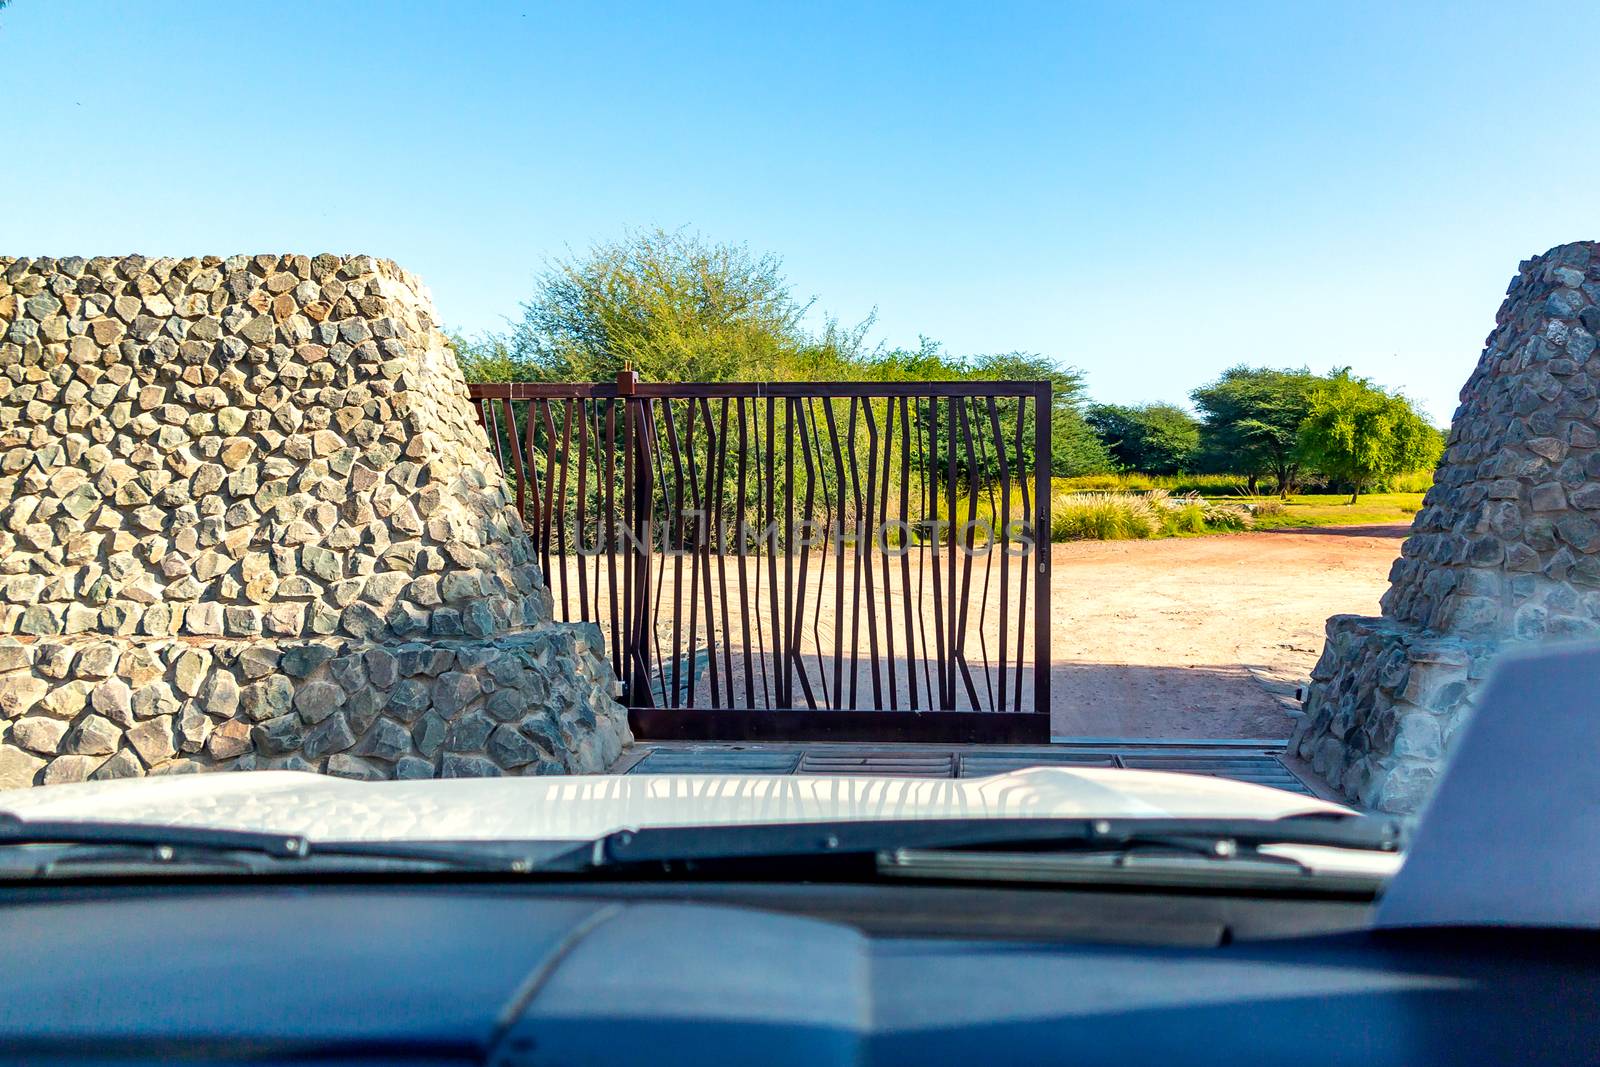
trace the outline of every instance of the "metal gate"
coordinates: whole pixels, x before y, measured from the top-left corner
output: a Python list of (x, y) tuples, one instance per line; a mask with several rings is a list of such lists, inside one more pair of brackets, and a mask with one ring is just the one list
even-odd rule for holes
[(474, 384), (469, 391), (536, 548), (560, 620), (595, 621), (604, 634), (636, 735), (650, 739), (1038, 742), (1049, 739), (1049, 481), (1051, 391), (1049, 382), (783, 383), (646, 384), (627, 371), (614, 383)]

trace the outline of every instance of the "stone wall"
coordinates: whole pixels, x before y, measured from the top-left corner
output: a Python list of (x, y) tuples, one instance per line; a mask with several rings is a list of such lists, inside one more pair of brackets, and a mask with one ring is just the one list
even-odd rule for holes
[(0, 636), (0, 706), (0, 786), (212, 768), (299, 767), (369, 778), (602, 770), (627, 742), (626, 712), (611, 699), (615, 680), (594, 628), (553, 625), (548, 592), (421, 283), (391, 263), (364, 256), (0, 259)]
[(1330, 783), (1366, 807), (1395, 812), (1415, 811), (1425, 799), (1494, 656), (1509, 644), (1600, 635), (1600, 358), (1593, 358), (1600, 329), (1600, 243), (1565, 244), (1520, 265), (1477, 366), (1466, 384), (1435, 479), (1390, 575), (1380, 619), (1338, 615), (1328, 621), (1326, 649), (1315, 669), (1293, 745)]

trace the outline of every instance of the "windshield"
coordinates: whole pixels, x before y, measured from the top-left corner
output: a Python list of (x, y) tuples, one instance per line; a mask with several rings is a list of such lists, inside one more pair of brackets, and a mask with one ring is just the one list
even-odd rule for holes
[[(1600, 528), (1590, 362), (1600, 324), (1600, 247), (1582, 237), (1587, 141), (1542, 179), (1539, 217), (1496, 211), (1481, 189), (1526, 187), (1522, 165), (1482, 149), (1510, 107), (1502, 85), (1464, 76), (1527, 27), (1476, 25), (1444, 40), (1420, 20), (1369, 36), (1349, 12), (1050, 11), (791, 13), (796, 24), (549, 9), (315, 13), (328, 39), (368, 42), (338, 59), (297, 39), (243, 11), (75, 19), (24, 0), (0, 6), (0, 58), (15, 83), (58, 87), (12, 120), (10, 138), (56, 164), (10, 221), (0, 284), (0, 847), (25, 849), (7, 872), (93, 871), (97, 850), (278, 868), (350, 845), (614, 843), (618, 833), (666, 830), (650, 863), (694, 853), (726, 827), (856, 826), (876, 876), (980, 878), (1084, 876), (1084, 863), (1182, 866), (1184, 885), (1265, 886), (1292, 853), (1297, 877), (1360, 870), (1379, 892), (1504, 647), (1594, 635)], [(227, 82), (200, 122), (186, 87)], [(834, 828), (783, 854), (818, 863)], [(133, 42), (144, 59), (135, 85), (116, 61)], [(1557, 119), (1517, 113), (1535, 144)], [(162, 827), (267, 837), (162, 836)]]

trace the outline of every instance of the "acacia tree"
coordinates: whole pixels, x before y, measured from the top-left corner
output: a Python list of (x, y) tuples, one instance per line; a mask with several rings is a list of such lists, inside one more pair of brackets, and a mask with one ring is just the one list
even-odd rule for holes
[(1356, 503), (1359, 493), (1385, 477), (1434, 466), (1442, 449), (1442, 437), (1403, 396), (1386, 392), (1366, 379), (1352, 376), (1347, 369), (1340, 371), (1314, 389), (1309, 398), (1309, 411), (1298, 432), (1299, 451), (1305, 463), (1329, 477), (1352, 486), (1350, 503)]
[(1116, 461), (1126, 469), (1155, 474), (1172, 474), (1191, 469), (1199, 450), (1201, 424), (1187, 412), (1172, 404), (1153, 403), (1134, 406), (1099, 404), (1089, 406), (1085, 418)]
[(1207, 466), (1215, 470), (1235, 471), (1246, 474), (1252, 493), (1261, 474), (1270, 473), (1275, 478), (1279, 495), (1285, 497), (1297, 487), (1300, 472), (1299, 429), (1308, 414), (1310, 393), (1324, 379), (1305, 369), (1254, 368), (1240, 365), (1226, 370), (1217, 381), (1194, 390), (1191, 396), (1202, 415), (1201, 440)]
[[(555, 261), (542, 275), (509, 339), (509, 357), (545, 380), (605, 380), (629, 364), (651, 381), (708, 381), (770, 377), (787, 358), (817, 346), (820, 340), (808, 336), (801, 323), (811, 304), (794, 299), (776, 256), (752, 254), (745, 246), (710, 242), (695, 234), (657, 229), (627, 234), (620, 240), (596, 244), (583, 255)], [(836, 344), (853, 339), (849, 331), (829, 330), (821, 342)]]

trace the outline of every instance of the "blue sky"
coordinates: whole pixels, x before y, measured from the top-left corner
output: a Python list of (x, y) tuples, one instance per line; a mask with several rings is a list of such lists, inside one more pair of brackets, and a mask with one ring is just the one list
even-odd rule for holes
[(1564, 241), (1600, 237), (1600, 146), (1588, 71), (1600, 14), (1585, 5), (1277, 4), (840, 4), (184, 3), (17, 0), (0, 14), (9, 210), (0, 216), (0, 250), (8, 255), (363, 250), (396, 259), (428, 281), (445, 322), (472, 332), (504, 325), (548, 258), (637, 226), (683, 227), (780, 255), (797, 290), (848, 322), (878, 309), (874, 340), (908, 346), (925, 334), (957, 352), (1032, 350), (1085, 369), (1093, 396), (1111, 401), (1175, 400), (1234, 362), (1354, 367), (1448, 419), (1518, 260)]

